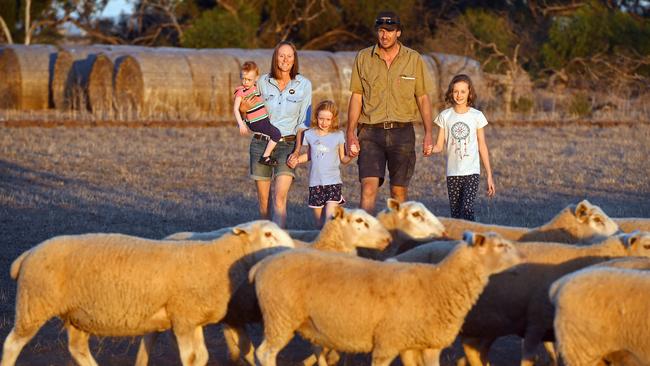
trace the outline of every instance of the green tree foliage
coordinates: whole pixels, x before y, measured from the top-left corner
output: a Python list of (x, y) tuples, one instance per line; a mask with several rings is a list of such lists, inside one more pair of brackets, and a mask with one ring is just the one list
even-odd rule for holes
[(565, 68), (579, 69), (596, 56), (604, 57), (627, 56), (633, 58), (647, 56), (650, 52), (650, 23), (646, 20), (640, 19), (619, 9), (609, 9), (594, 1), (582, 7), (571, 15), (556, 17), (548, 33), (548, 41), (542, 46), (542, 53), (543, 61), (546, 67), (557, 70)]
[(201, 48), (226, 48), (230, 47), (241, 48), (253, 48), (258, 47), (256, 37), (257, 32), (260, 22), (260, 15), (256, 8), (246, 5), (242, 5), (235, 14), (223, 8), (219, 7), (200, 13), (201, 15), (190, 27), (186, 29), (181, 40), (182, 47)]

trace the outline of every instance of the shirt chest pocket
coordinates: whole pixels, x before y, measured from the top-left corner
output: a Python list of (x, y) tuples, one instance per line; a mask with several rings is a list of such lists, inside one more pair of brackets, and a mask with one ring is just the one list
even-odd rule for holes
[(292, 115), (296, 117), (297, 118), (300, 112), (300, 109), (302, 105), (304, 98), (303, 96), (294, 95), (290, 95), (286, 97), (285, 109), (287, 113)]

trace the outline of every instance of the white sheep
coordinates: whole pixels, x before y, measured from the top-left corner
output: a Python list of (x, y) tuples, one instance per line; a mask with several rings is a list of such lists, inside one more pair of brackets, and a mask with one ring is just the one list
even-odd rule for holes
[[(301, 248), (308, 248), (322, 251), (356, 255), (358, 248), (366, 248), (378, 250), (384, 250), (391, 240), (391, 234), (382, 226), (378, 220), (361, 209), (345, 210), (339, 207), (331, 220), (327, 221), (313, 242), (303, 244)], [(226, 316), (224, 320), (224, 335), (229, 351), (230, 358), (234, 362), (238, 362), (243, 349), (245, 361), (254, 366), (254, 346), (245, 332), (245, 325), (259, 323), (262, 319), (253, 285), (248, 285), (241, 286), (233, 296)], [(304, 362), (308, 364), (314, 360), (310, 357)], [(301, 242), (294, 240), (299, 248)]]
[(438, 364), (440, 351), (452, 343), (462, 324), (464, 317), (488, 281), (488, 276), (520, 262), (518, 251), (509, 243), (490, 244), (483, 235), (468, 235), (467, 240), (470, 244), (461, 244), (439, 265), (397, 263), (381, 262), (338, 254), (304, 250), (287, 251), (263, 260), (251, 269), (249, 276), (254, 282), (264, 320), (264, 340), (255, 354), (264, 366), (275, 365), (277, 353), (290, 341), (296, 331), (316, 345), (345, 352), (372, 352), (373, 365), (388, 365), (398, 355), (413, 349), (421, 350), (430, 364)]
[(565, 243), (589, 243), (601, 240), (605, 237), (615, 234), (619, 229), (617, 224), (603, 212), (601, 208), (584, 200), (575, 205), (569, 205), (547, 223), (535, 228), (512, 227), (496, 225), (490, 225), (458, 219), (454, 219), (441, 217), (440, 220), (447, 230), (450, 239), (462, 239), (462, 233), (466, 230), (477, 232), (495, 232), (507, 239), (521, 241), (541, 241)]
[(556, 312), (554, 326), (558, 350), (563, 362), (568, 366), (584, 366), (612, 364), (616, 362), (627, 365), (650, 365), (650, 303), (647, 298), (650, 291), (650, 272), (637, 270), (606, 267), (592, 267), (565, 276), (554, 283), (549, 292), (550, 299), (555, 306)]
[(232, 233), (212, 242), (185, 241), (181, 242), (159, 241), (118, 234), (94, 234), (59, 236), (48, 240), (22, 254), (11, 266), (11, 275), (17, 282), (15, 325), (5, 340), (1, 366), (12, 366), (21, 350), (47, 320), (56, 316), (63, 320), (68, 333), (70, 353), (79, 365), (97, 365), (88, 348), (89, 334), (105, 336), (133, 336), (172, 328), (176, 337), (183, 365), (203, 365), (207, 363), (208, 353), (204, 343), (202, 325), (218, 322), (225, 315), (230, 295), (246, 277), (249, 267), (259, 252), (279, 246), (293, 246), (292, 238), (271, 221), (254, 221), (233, 229)]
[[(546, 349), (553, 355), (552, 334), (553, 309), (548, 299), (548, 289), (555, 280), (566, 274), (594, 264), (605, 261), (612, 257), (629, 256), (650, 256), (650, 233), (637, 233), (631, 234), (622, 234), (607, 239), (600, 243), (587, 246), (577, 246), (565, 244), (540, 242), (520, 242), (515, 244), (525, 258), (525, 262), (501, 273), (492, 276), (489, 283), (470, 312), (468, 313), (461, 331), (462, 341), (467, 359), (472, 366), (487, 364), (487, 357), (490, 346), (498, 337), (514, 334), (524, 337), (522, 365), (533, 365), (536, 348), (544, 341)], [(449, 251), (451, 244), (440, 243), (417, 248), (396, 257), (397, 260), (414, 260), (434, 263), (444, 256), (445, 251)], [(494, 234), (485, 234), (497, 241), (499, 236)]]

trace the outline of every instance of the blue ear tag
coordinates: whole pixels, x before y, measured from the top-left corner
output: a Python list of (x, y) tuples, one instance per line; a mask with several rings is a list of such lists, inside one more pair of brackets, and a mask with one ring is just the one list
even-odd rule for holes
[(293, 95), (294, 93), (295, 95), (295, 90), (294, 89), (290, 89), (289, 92), (289, 93)]

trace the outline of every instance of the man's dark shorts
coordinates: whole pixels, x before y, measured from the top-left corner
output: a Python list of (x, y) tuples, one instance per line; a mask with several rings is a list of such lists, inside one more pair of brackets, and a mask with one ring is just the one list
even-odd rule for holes
[(397, 125), (397, 128), (385, 129), (361, 124), (358, 134), (358, 139), (360, 143), (360, 150), (357, 163), (359, 168), (359, 178), (378, 177), (380, 187), (383, 183), (387, 165), (390, 181), (390, 186), (408, 186), (414, 171), (416, 161), (415, 146), (415, 132), (412, 124)]

